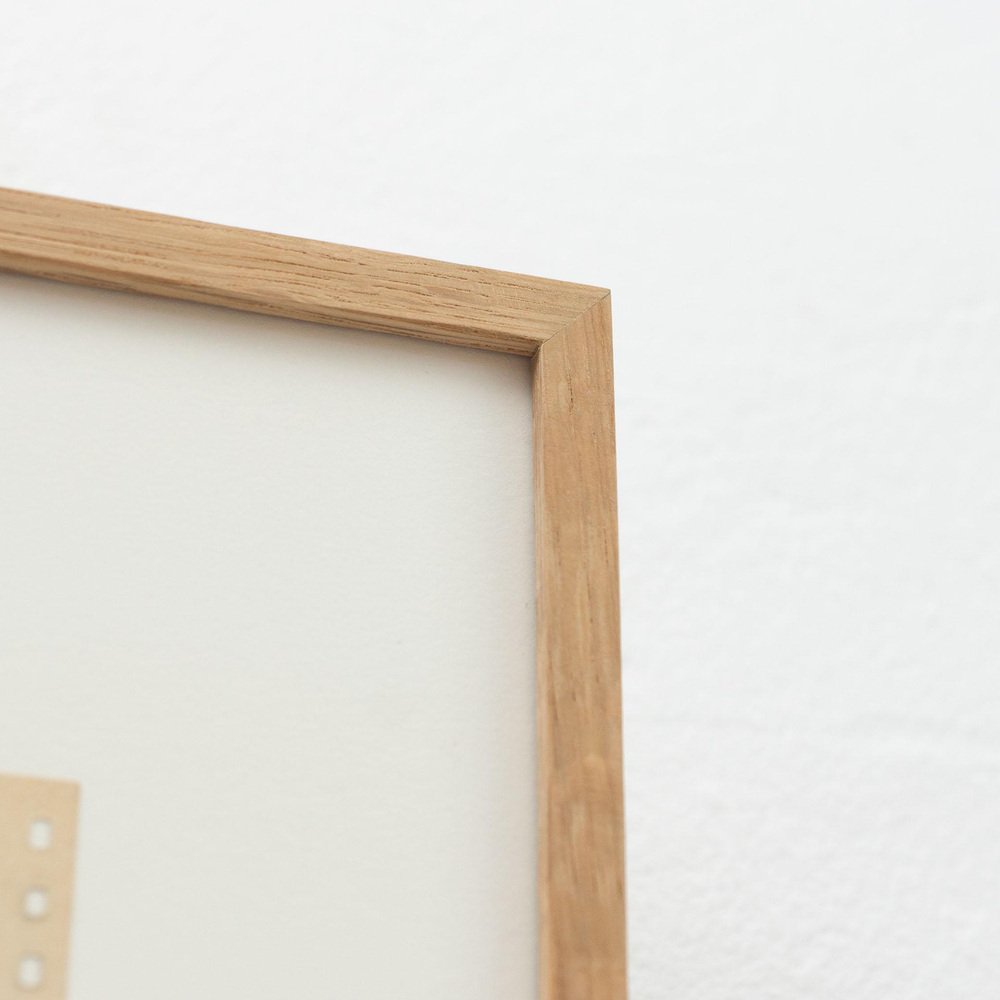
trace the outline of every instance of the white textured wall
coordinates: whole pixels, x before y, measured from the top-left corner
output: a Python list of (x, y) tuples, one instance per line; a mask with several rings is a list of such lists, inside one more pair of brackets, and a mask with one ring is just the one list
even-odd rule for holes
[(634, 996), (640, 999), (966, 1000), (1000, 994), (1000, 721), (998, 337), (998, 7), (986, 0), (537, 5), (523, 1), (249, 5), (22, 4), (7, 12), (0, 40), (0, 183), (281, 231), (611, 285), (615, 292), (620, 415)]

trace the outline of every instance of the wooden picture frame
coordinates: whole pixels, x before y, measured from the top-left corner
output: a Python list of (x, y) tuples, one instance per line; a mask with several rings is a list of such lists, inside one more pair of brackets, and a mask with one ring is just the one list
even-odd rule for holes
[(537, 585), (537, 671), (541, 1000), (624, 1000), (627, 991), (617, 514), (610, 293), (605, 289), (253, 231), (0, 188), (0, 269), (51, 279), (211, 304), (230, 308), (527, 356), (532, 358)]

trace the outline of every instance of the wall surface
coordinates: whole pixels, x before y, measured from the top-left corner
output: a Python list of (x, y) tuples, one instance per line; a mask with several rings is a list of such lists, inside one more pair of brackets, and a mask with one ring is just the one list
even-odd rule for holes
[(179, 3), (16, 5), (0, 33), (0, 183), (290, 233), (608, 285), (615, 293), (621, 470), (633, 992), (637, 999), (964, 1000), (1000, 994), (1000, 620), (995, 612), (1000, 569), (1000, 367), (999, 8), (986, 0), (846, 0), (842, 2), (488, 3)]

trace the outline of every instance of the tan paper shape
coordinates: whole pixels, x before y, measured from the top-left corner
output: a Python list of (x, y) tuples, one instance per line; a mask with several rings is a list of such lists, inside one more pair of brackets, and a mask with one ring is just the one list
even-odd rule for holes
[(66, 1000), (68, 958), (79, 795), (79, 786), (73, 783), (0, 775), (0, 1000)]

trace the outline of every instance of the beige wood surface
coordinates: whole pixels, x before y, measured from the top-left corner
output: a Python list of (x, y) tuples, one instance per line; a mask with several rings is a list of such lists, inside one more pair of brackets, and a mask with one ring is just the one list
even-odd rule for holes
[(256, 232), (51, 197), (0, 189), (0, 269), (86, 284), (155, 294), (258, 312), (398, 334), (533, 357), (537, 536), (540, 845), (539, 857), (541, 1000), (624, 1000), (627, 990), (616, 481), (610, 297), (604, 289)]
[(616, 479), (610, 296), (605, 296), (559, 336), (546, 341), (536, 357), (534, 389), (540, 789), (540, 873), (542, 996), (554, 1000), (609, 1000), (626, 996), (624, 845)]
[(602, 290), (580, 285), (252, 231), (0, 188), (0, 268), (78, 283), (142, 292), (252, 311), (526, 355), (532, 355), (540, 343), (572, 321)]
[[(66, 997), (67, 967), (75, 858), (79, 788), (71, 783), (0, 775), (0, 1000), (62, 1000)], [(32, 989), (21, 984), (21, 963), (29, 963), (41, 978)], [(34, 824), (40, 824), (33, 840), (33, 834)]]

